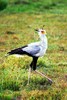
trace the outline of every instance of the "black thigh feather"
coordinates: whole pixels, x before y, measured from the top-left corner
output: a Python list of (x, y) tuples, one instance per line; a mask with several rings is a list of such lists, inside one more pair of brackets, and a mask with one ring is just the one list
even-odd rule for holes
[(28, 45), (24, 46), (23, 47), (12, 50), (9, 52), (7, 53), (10, 55), (16, 54), (23, 55), (27, 55), (33, 57), (33, 59), (30, 65), (30, 67), (34, 70), (36, 70), (36, 66), (38, 58), (38, 57), (33, 56), (25, 51), (23, 51), (23, 48), (28, 47), (26, 46)]
[(36, 66), (38, 58), (39, 57), (33, 57), (33, 59), (30, 65), (30, 67), (34, 70), (36, 70)]

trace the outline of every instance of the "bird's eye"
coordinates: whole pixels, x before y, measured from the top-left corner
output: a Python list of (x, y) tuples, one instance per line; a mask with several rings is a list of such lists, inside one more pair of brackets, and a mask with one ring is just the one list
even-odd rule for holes
[(40, 32), (43, 34), (46, 32), (42, 31)]

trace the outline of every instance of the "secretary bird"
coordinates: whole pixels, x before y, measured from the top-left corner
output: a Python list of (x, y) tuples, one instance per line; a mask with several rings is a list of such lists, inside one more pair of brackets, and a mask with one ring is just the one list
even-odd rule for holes
[(48, 45), (46, 34), (46, 31), (43, 29), (36, 29), (35, 31), (37, 32), (40, 38), (40, 41), (38, 42), (31, 43), (16, 49), (12, 50), (6, 54), (9, 55), (17, 54), (22, 55), (27, 55), (33, 58), (33, 59), (30, 65), (28, 76), (28, 84), (29, 84), (31, 73), (31, 72), (33, 69), (35, 73), (37, 73), (42, 76), (48, 79), (49, 82), (52, 83), (52, 80), (44, 74), (36, 70), (36, 66), (38, 58), (44, 56), (44, 55), (46, 52)]

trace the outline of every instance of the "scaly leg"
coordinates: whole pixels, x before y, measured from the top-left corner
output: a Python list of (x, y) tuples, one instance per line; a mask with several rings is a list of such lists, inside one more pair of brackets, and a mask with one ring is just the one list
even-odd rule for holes
[(31, 74), (31, 67), (29, 68), (28, 77), (28, 81), (27, 85), (29, 85)]
[(44, 74), (36, 70), (35, 71), (35, 72), (44, 77), (48, 79), (51, 84), (52, 82), (52, 80)]

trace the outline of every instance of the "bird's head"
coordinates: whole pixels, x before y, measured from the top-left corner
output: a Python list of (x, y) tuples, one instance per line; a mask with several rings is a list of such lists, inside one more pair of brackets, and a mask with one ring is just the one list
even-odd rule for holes
[(34, 30), (40, 34), (46, 34), (46, 30), (42, 29), (36, 29)]

